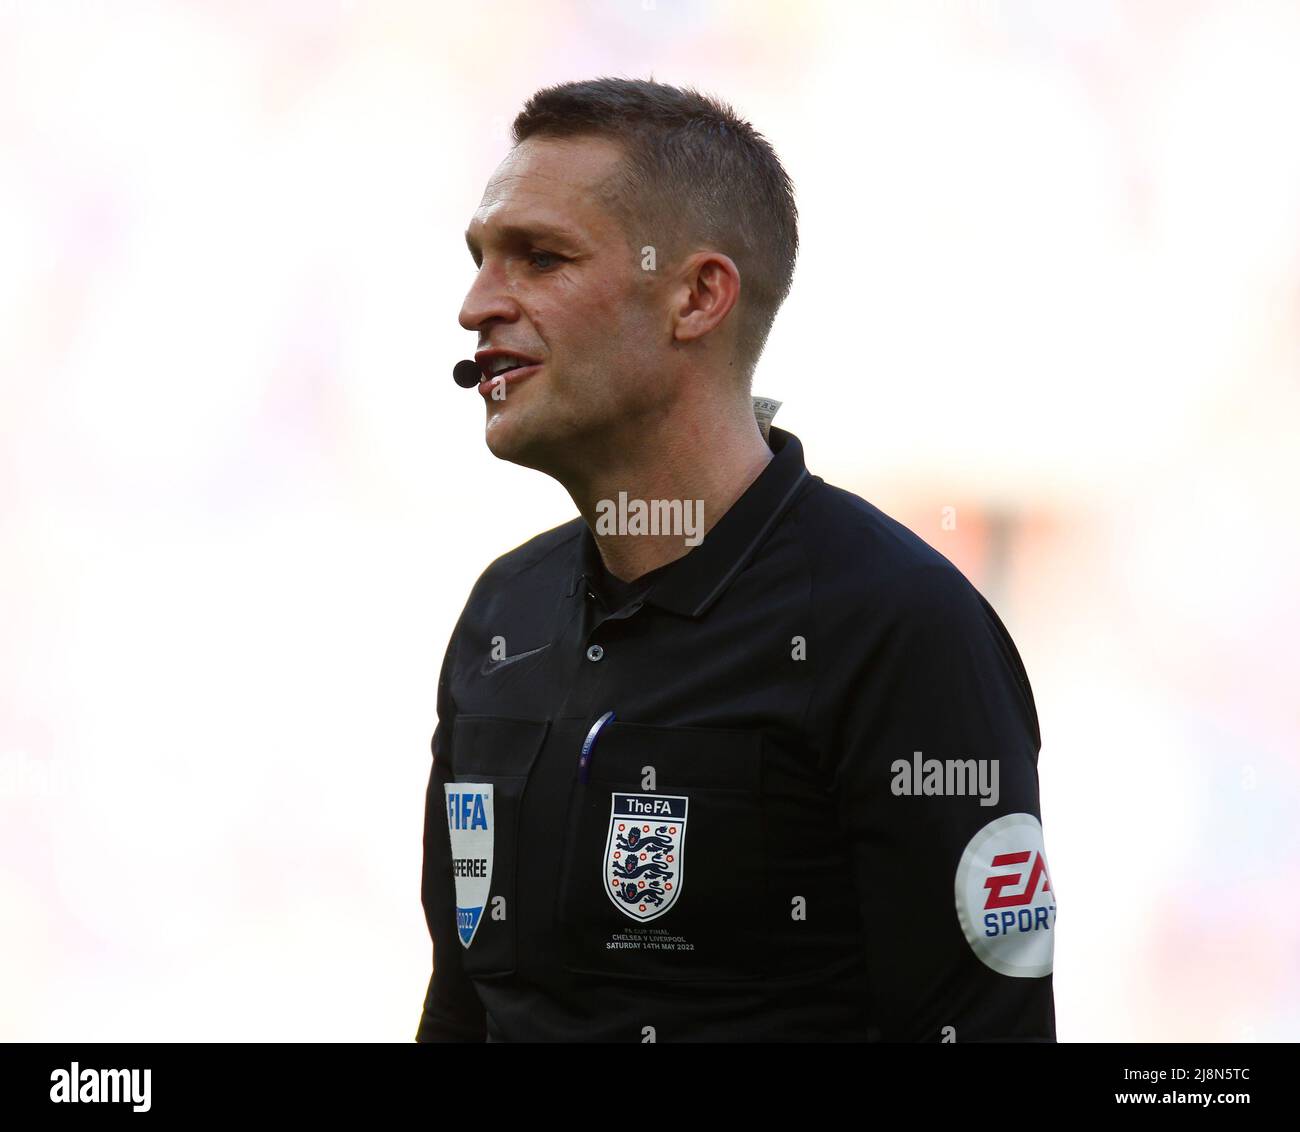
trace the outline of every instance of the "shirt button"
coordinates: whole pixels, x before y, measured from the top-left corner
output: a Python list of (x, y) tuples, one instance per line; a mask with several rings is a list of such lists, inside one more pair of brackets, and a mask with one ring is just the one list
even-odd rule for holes
[(587, 650), (586, 655), (589, 660), (594, 662), (601, 660), (604, 654), (604, 650), (602, 646), (598, 644), (593, 644)]

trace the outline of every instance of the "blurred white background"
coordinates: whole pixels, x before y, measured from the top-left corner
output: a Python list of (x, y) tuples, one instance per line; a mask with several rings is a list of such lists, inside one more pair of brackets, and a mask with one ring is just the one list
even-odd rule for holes
[[(810, 469), (894, 514), (956, 562), (995, 605), (1020, 648), (1039, 704), (1043, 822), (1060, 912), (1055, 985), (1060, 1040), (1296, 1040), (1300, 1004), (1300, 795), (1296, 498), (1300, 412), (1300, 10), (1290, 4), (890, 0), (848, 4), (649, 0), (435, 3), (0, 0), (0, 1040), (412, 1040), (431, 956), (419, 898), (421, 827), (438, 664), (471, 584), (489, 560), (576, 512), (552, 480), (493, 459), (482, 443), (483, 404), (448, 378), (475, 343), (456, 318), (474, 271), (461, 236), (523, 101), (540, 85), (609, 73), (695, 86), (728, 100), (772, 141), (797, 185), (803, 246), (796, 279), (754, 384), (785, 403), (776, 423), (800, 435)], [(853, 359), (832, 389), (820, 377), (822, 351)]]

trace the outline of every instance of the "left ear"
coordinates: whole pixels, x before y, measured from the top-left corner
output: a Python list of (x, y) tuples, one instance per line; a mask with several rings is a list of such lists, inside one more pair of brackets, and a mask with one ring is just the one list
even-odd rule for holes
[(673, 313), (674, 322), (673, 333), (675, 340), (687, 342), (702, 339), (722, 322), (738, 301), (741, 284), (739, 271), (731, 257), (716, 251), (702, 251), (690, 256), (683, 267), (676, 292), (678, 301)]

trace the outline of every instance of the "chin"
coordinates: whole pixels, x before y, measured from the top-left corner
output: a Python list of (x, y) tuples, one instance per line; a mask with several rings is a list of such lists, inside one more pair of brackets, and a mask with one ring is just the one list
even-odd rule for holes
[(540, 457), (536, 438), (528, 435), (528, 429), (519, 426), (525, 422), (504, 419), (499, 410), (497, 415), (488, 420), (485, 432), (485, 442), (490, 452), (498, 459), (530, 467), (538, 466), (536, 462)]
[(512, 438), (507, 434), (509, 430), (498, 428), (488, 428), (485, 433), (485, 443), (490, 452), (499, 459), (512, 460), (516, 446), (512, 443)]

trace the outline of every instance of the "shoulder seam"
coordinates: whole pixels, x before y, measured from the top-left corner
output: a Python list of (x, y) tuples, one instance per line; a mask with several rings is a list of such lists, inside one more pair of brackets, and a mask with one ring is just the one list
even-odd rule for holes
[(818, 640), (816, 604), (817, 572), (813, 556), (809, 554), (802, 522), (798, 513), (799, 506), (811, 491), (811, 487), (797, 498), (789, 514), (797, 530), (797, 544), (808, 573), (808, 615), (813, 644), (809, 661), (812, 667), (807, 696), (799, 727), (814, 755), (814, 769), (826, 784), (825, 755), (819, 733), (809, 723), (820, 682), (818, 678)]

